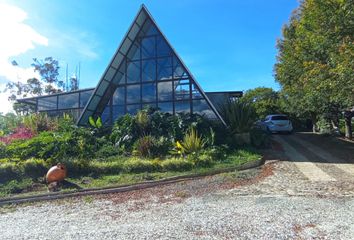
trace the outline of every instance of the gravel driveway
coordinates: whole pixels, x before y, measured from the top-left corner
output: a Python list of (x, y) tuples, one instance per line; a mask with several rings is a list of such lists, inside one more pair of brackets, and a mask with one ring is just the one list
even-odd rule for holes
[[(318, 162), (314, 164), (331, 178), (311, 179), (311, 175), (307, 175), (296, 165), (296, 161), (278, 152), (279, 159), (289, 161), (268, 161), (266, 165), (259, 169), (254, 169), (238, 173), (225, 174), (149, 189), (124, 193), (70, 199), (12, 207), (0, 207), (0, 239), (354, 239), (354, 176), (335, 165), (328, 166)], [(291, 136), (276, 136), (278, 142), (286, 141), (291, 143), (297, 137)], [(290, 145), (309, 161), (311, 155), (301, 150), (298, 145)]]

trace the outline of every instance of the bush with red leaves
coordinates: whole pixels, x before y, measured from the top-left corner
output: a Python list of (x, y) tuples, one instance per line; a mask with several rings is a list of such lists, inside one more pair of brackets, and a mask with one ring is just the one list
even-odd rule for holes
[(19, 127), (15, 129), (14, 132), (6, 136), (0, 137), (0, 142), (2, 142), (6, 144), (10, 144), (12, 142), (16, 140), (29, 139), (35, 136), (35, 135), (30, 129), (23, 127)]

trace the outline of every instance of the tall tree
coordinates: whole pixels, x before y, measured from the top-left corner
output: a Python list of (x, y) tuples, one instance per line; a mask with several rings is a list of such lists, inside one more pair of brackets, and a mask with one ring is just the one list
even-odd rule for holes
[[(60, 92), (64, 91), (64, 82), (58, 79), (59, 73), (59, 62), (51, 57), (46, 57), (43, 61), (34, 57), (33, 62), (31, 65), (33, 67), (34, 71), (39, 73), (40, 79), (34, 78), (27, 79), (25, 83), (19, 81), (17, 82), (11, 82), (7, 83), (5, 90), (10, 92), (9, 102), (10, 101), (14, 102), (17, 98), (22, 98), (32, 96), (39, 96), (43, 94), (51, 94)], [(33, 111), (32, 107), (24, 105), (25, 104), (14, 103), (13, 107), (16, 112), (23, 113), (27, 113)], [(13, 65), (16, 66), (18, 65), (16, 61), (13, 61)]]
[(268, 115), (271, 114), (280, 113), (280, 108), (279, 97), (278, 92), (275, 91), (271, 88), (261, 87), (260, 87), (246, 91), (242, 98), (241, 97), (241, 101), (249, 103), (253, 105), (257, 114), (258, 118), (264, 118)]
[(64, 82), (58, 79), (59, 73), (59, 62), (51, 57), (46, 57), (43, 61), (36, 58), (33, 59), (34, 62), (30, 65), (34, 68), (34, 71), (39, 73), (41, 79), (33, 78), (28, 79), (25, 83), (19, 82), (9, 82), (6, 86), (6, 91), (10, 91), (11, 95), (9, 100), (14, 100), (18, 97), (39, 96), (43, 94), (50, 94), (64, 91)]
[(283, 28), (283, 38), (277, 43), (278, 51), (277, 62), (275, 66), (275, 77), (282, 87), (282, 91), (287, 101), (292, 112), (300, 116), (311, 118), (315, 123), (320, 116), (337, 116), (342, 112), (347, 110), (354, 106), (354, 15), (354, 0), (305, 0), (301, 2), (300, 6), (292, 15), (289, 23)]

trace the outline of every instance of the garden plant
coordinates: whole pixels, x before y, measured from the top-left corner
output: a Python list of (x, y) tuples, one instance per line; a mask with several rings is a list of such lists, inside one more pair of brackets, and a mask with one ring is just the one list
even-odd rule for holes
[(111, 127), (103, 126), (100, 118), (90, 118), (90, 127), (77, 127), (70, 115), (64, 115), (59, 118), (51, 118), (42, 114), (34, 114), (23, 117), (10, 131), (0, 137), (0, 196), (7, 196), (11, 194), (45, 190), (44, 177), (47, 170), (58, 163), (64, 163), (68, 170), (68, 180), (83, 187), (90, 187), (123, 184), (184, 174), (201, 172), (217, 168), (235, 166), (251, 160), (259, 159), (260, 155), (250, 146), (238, 146), (235, 142), (230, 131), (220, 124), (199, 115), (181, 113), (174, 115), (149, 108), (142, 110), (133, 116), (128, 114), (121, 117)]

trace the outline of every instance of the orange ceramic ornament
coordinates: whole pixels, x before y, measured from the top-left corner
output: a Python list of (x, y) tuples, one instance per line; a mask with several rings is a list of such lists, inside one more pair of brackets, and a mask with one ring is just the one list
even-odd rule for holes
[(64, 180), (67, 175), (67, 170), (64, 164), (59, 163), (55, 166), (51, 167), (47, 173), (46, 177), (47, 183), (55, 182), (59, 182)]

